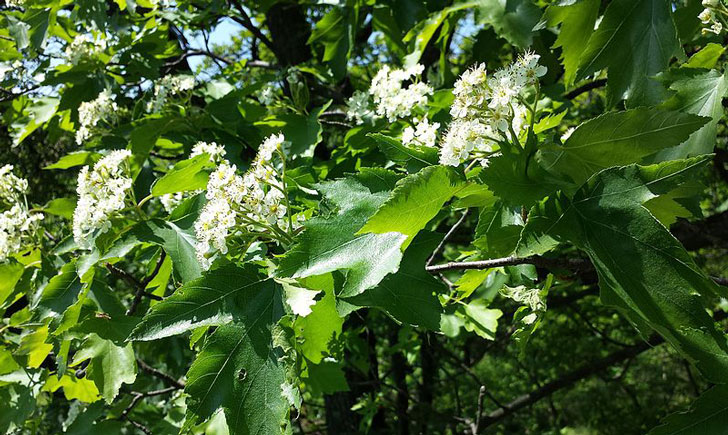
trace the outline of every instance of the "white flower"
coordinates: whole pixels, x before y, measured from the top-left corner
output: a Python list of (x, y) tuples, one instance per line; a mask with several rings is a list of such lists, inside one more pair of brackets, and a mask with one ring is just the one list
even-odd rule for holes
[(285, 142), (284, 134), (279, 134), (277, 135), (273, 134), (265, 139), (261, 145), (258, 151), (257, 162), (262, 163), (267, 163), (271, 161), (273, 157), (277, 150), (282, 149)]
[(441, 127), (439, 123), (430, 124), (427, 118), (423, 118), (420, 120), (414, 118), (413, 122), (416, 128), (408, 127), (403, 131), (402, 140), (405, 145), (417, 142), (418, 144), (430, 147), (434, 147), (437, 139), (437, 130)]
[(191, 76), (164, 76), (155, 83), (154, 92), (154, 97), (147, 103), (147, 111), (152, 112), (157, 112), (161, 110), (166, 103), (167, 99), (170, 95), (174, 95), (193, 89), (195, 85), (195, 79)]
[(497, 138), (497, 133), (493, 131), (490, 127), (482, 123), (476, 119), (471, 120), (459, 120), (452, 123), (448, 131), (445, 135), (441, 143), (440, 156), (440, 163), (444, 165), (457, 166), (464, 161), (470, 158), (472, 151), (478, 151), (478, 154), (486, 154), (492, 152), (494, 143), (491, 138)]
[(216, 163), (222, 161), (226, 155), (226, 151), (224, 147), (213, 142), (207, 143), (208, 142), (198, 141), (193, 147), (191, 151), (190, 158), (192, 158), (207, 152), (209, 156), (211, 161)]
[(80, 145), (91, 136), (91, 128), (97, 125), (99, 121), (115, 117), (118, 110), (117, 104), (113, 101), (111, 91), (107, 89), (98, 95), (95, 100), (81, 103), (78, 110), (79, 120), (80, 125), (76, 132), (76, 142)]
[(204, 269), (208, 269), (210, 264), (209, 259), (211, 255), (214, 251), (218, 251), (223, 254), (227, 254), (227, 246), (226, 241), (230, 229), (236, 225), (236, 214), (230, 203), (223, 198), (214, 198), (207, 203), (203, 209), (198, 219), (195, 223), (195, 230), (198, 242), (196, 245), (196, 253), (198, 260)]
[(405, 88), (402, 87), (402, 83), (407, 80), (418, 79), (425, 68), (421, 65), (416, 65), (405, 70), (399, 69), (392, 70), (385, 64), (377, 73), (372, 80), (369, 91), (376, 106), (376, 115), (385, 117), (392, 122), (399, 118), (410, 116), (413, 110), (427, 102), (427, 98), (433, 91), (429, 85), (416, 80)]
[(4, 262), (10, 256), (23, 250), (28, 243), (32, 242), (32, 236), (37, 222), (43, 219), (43, 215), (39, 213), (31, 213), (28, 209), (25, 196), (28, 186), (27, 180), (15, 176), (12, 172), (13, 166), (5, 165), (0, 170), (0, 204), (11, 207), (0, 214), (0, 262)]
[(174, 193), (165, 194), (160, 197), (160, 201), (164, 208), (167, 213), (171, 213), (178, 205), (180, 205), (185, 198), (185, 192), (176, 192)]
[(25, 179), (17, 177), (12, 173), (13, 167), (12, 165), (5, 165), (0, 168), (0, 201), (10, 204), (20, 201), (20, 197), (26, 193), (28, 188), (28, 183)]
[(502, 108), (508, 108), (510, 104), (515, 102), (515, 98), (523, 88), (516, 82), (516, 76), (513, 75), (509, 69), (498, 70), (489, 80), (490, 94), (490, 101), (488, 105), (491, 109), (498, 110)]
[[(513, 64), (488, 75), (484, 64), (478, 64), (462, 73), (454, 85), (453, 93), (455, 97), (450, 109), (450, 113), (454, 120), (441, 142), (440, 160), (442, 164), (456, 166), (471, 158), (480, 159), (483, 166), (487, 164), (487, 154), (494, 152), (497, 142), (507, 139), (515, 142), (513, 135), (519, 136), (527, 125), (529, 110), (521, 102), (525, 88), (538, 83), (538, 79), (546, 73), (548, 69), (538, 64), (539, 56), (530, 52), (525, 52)], [(472, 153), (473, 149), (479, 152)]]
[[(257, 155), (248, 171), (243, 176), (237, 175), (235, 166), (224, 160), (209, 177), (206, 194), (208, 201), (195, 225), (197, 240), (196, 253), (199, 261), (205, 270), (209, 267), (217, 252), (223, 254), (227, 252), (226, 240), (235, 227), (246, 228), (252, 231), (269, 230), (271, 225), (284, 229), (288, 228), (288, 210), (286, 197), (283, 191), (283, 181), (279, 179), (279, 174), (274, 157), (276, 152), (287, 144), (282, 134), (275, 134), (270, 136), (261, 144)], [(302, 219), (297, 219), (290, 227), (295, 228), (300, 226)]]
[(711, 9), (705, 8), (698, 16), (698, 17), (704, 25), (705, 24), (710, 24), (712, 20), (713, 22), (714, 16), (713, 12)]
[(352, 96), (347, 102), (347, 112), (346, 117), (350, 120), (356, 120), (356, 124), (362, 124), (366, 122), (372, 122), (377, 116), (370, 105), (370, 101), (368, 92), (359, 91), (355, 91)]
[(91, 171), (87, 165), (79, 172), (77, 188), (78, 200), (74, 213), (73, 226), (74, 241), (83, 249), (91, 249), (96, 235), (107, 231), (111, 226), (110, 219), (113, 214), (125, 207), (126, 192), (132, 188), (132, 179), (128, 177), (124, 163), (131, 154), (130, 150), (116, 150), (97, 162)]
[(402, 137), (402, 143), (406, 145), (411, 143), (414, 142), (415, 136), (415, 131), (410, 125), (403, 130)]
[(65, 48), (65, 55), (68, 61), (75, 65), (84, 60), (90, 59), (96, 56), (106, 50), (106, 40), (101, 38), (96, 38), (92, 41), (87, 35), (82, 34), (76, 36), (70, 44)]

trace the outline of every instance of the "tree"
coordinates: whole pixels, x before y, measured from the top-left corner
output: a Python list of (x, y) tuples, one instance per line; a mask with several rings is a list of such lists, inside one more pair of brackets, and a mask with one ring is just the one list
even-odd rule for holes
[(728, 345), (725, 328), (728, 167), (724, 100), (728, 87), (724, 58), (728, 7), (722, 0), (431, 1), (359, 0), (320, 3), (292, 1), (6, 0), (0, 10), (0, 105), (3, 113), (0, 158), (0, 429), (10, 433), (387, 433), (723, 433), (728, 425)]

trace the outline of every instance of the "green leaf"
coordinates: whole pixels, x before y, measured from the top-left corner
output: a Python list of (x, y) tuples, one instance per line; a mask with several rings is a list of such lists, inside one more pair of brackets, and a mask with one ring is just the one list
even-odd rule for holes
[(514, 155), (503, 155), (489, 159), (488, 166), (480, 173), (480, 178), (496, 196), (505, 202), (512, 205), (529, 205), (545, 196), (555, 192), (564, 186), (564, 182), (552, 176), (539, 165), (528, 161), (529, 157), (525, 154)]
[(414, 173), (426, 167), (438, 164), (439, 159), (437, 149), (429, 147), (408, 147), (403, 145), (397, 140), (381, 134), (374, 133), (367, 135), (376, 141), (380, 149), (385, 155), (389, 159), (403, 167), (410, 173)]
[(559, 126), (567, 113), (567, 111), (562, 111), (555, 114), (551, 114), (541, 119), (534, 125), (533, 130), (534, 134), (538, 134), (548, 130)]
[(373, 193), (393, 190), (397, 184), (397, 182), (403, 178), (403, 174), (392, 171), (384, 168), (376, 167), (367, 168), (360, 168), (356, 176), (357, 181), (363, 185)]
[(465, 319), (464, 326), (467, 331), (474, 332), (479, 336), (485, 339), (494, 340), (499, 318), (503, 315), (499, 309), (491, 309), (487, 308), (488, 302), (483, 299), (477, 299), (467, 304), (461, 309), (459, 309), (459, 314)]
[(404, 36), (403, 41), (410, 44), (410, 53), (404, 57), (403, 63), (405, 67), (411, 67), (418, 63), (428, 44), (437, 31), (451, 14), (458, 11), (476, 6), (477, 2), (465, 2), (448, 7), (433, 13), (425, 20), (419, 23)]
[(82, 402), (89, 403), (96, 401), (99, 397), (99, 392), (94, 383), (87, 378), (78, 379), (74, 376), (65, 375), (59, 379), (55, 376), (49, 377), (43, 387), (43, 391), (55, 392), (62, 387), (65, 400), (78, 400)]
[(494, 258), (503, 257), (511, 254), (517, 246), (523, 226), (523, 221), (519, 207), (509, 207), (501, 201), (499, 201), (491, 207), (485, 207), (481, 209), (478, 222), (476, 229), (474, 245), (481, 250), (482, 257), (489, 258)]
[(441, 166), (430, 166), (399, 181), (386, 202), (379, 207), (376, 212), (356, 234), (372, 233), (381, 234), (396, 232), (407, 236), (406, 247), (415, 235), (426, 226), (429, 221), (436, 216), (446, 202), (451, 199), (453, 195), (463, 188), (464, 184), (462, 180), (452, 168)]
[(396, 19), (390, 6), (383, 4), (375, 4), (372, 10), (372, 19), (373, 29), (382, 32), (386, 37), (385, 41), (389, 49), (393, 51), (396, 56), (402, 58), (406, 52), (406, 47), (403, 40), (403, 31), (400, 24)]
[(179, 162), (166, 174), (157, 180), (152, 187), (151, 193), (155, 196), (161, 196), (165, 194), (180, 192), (192, 191), (200, 189), (204, 189), (207, 185), (209, 174), (205, 169), (211, 168), (215, 165), (210, 161), (209, 155), (205, 153), (196, 157)]
[(25, 421), (29, 418), (36, 408), (36, 401), (32, 389), (23, 385), (14, 384), (6, 388), (0, 388), (0, 403), (3, 403), (3, 411), (0, 415), (0, 431), (7, 433), (11, 433), (21, 428), (25, 427)]
[(671, 58), (681, 53), (681, 49), (671, 12), (671, 2), (664, 0), (615, 0), (608, 5), (599, 26), (589, 39), (587, 47), (582, 55), (577, 80), (581, 79), (602, 69), (608, 69), (609, 99), (612, 105), (625, 98), (628, 107), (657, 104), (661, 100), (664, 93), (659, 83), (651, 78), (666, 68)]
[(116, 345), (113, 341), (103, 339), (96, 334), (90, 334), (84, 341), (74, 356), (71, 366), (75, 366), (86, 360), (91, 359), (87, 369), (87, 378), (92, 380), (107, 403), (111, 403), (118, 394), (122, 384), (132, 384), (136, 379), (136, 362), (134, 352), (130, 343), (122, 347)]
[(728, 434), (728, 385), (716, 385), (704, 393), (693, 403), (687, 412), (672, 414), (665, 418), (664, 424), (651, 430), (647, 435), (706, 434)]
[(218, 327), (211, 337), (207, 339), (203, 348), (188, 371), (185, 392), (190, 396), (187, 400), (187, 415), (184, 430), (211, 417), (219, 407), (223, 408), (230, 433), (236, 435), (281, 433), (287, 422), (289, 406), (288, 401), (282, 395), (281, 385), (285, 382), (285, 370), (278, 359), (280, 355), (272, 347), (271, 327), (280, 317), (280, 299), (275, 305), (271, 304), (247, 319), (241, 324), (234, 323)]
[(14, 147), (19, 144), (32, 133), (52, 118), (56, 113), (60, 100), (48, 97), (44, 97), (34, 101), (24, 110), (24, 116), (11, 125)]
[(330, 103), (326, 103), (321, 107), (312, 110), (310, 114), (306, 115), (294, 113), (288, 113), (280, 115), (274, 118), (259, 122), (254, 125), (258, 126), (265, 127), (268, 134), (282, 132), (287, 140), (292, 143), (290, 151), (291, 155), (295, 157), (312, 157), (316, 146), (321, 142), (323, 129), (319, 119), (320, 114), (327, 109)]
[[(198, 278), (201, 274), (202, 270), (197, 260), (195, 251), (196, 239), (194, 231), (194, 224), (205, 201), (204, 195), (200, 194), (188, 199), (175, 209), (169, 217), (169, 220), (155, 219), (139, 223), (126, 232), (105, 257), (122, 256), (128, 251), (129, 247), (141, 243), (150, 243), (162, 246), (172, 260), (174, 272), (184, 282)], [(120, 250), (120, 254), (116, 255), (115, 250)]]
[(43, 47), (45, 43), (51, 23), (55, 22), (56, 12), (51, 10), (50, 8), (45, 8), (43, 9), (27, 9), (23, 17), (23, 21), (29, 25), (28, 32), (29, 40), (31, 45), (34, 50), (37, 50)]
[(711, 69), (715, 67), (718, 61), (727, 48), (715, 43), (709, 43), (699, 51), (690, 57), (690, 58), (687, 62), (680, 66), (682, 68), (694, 68)]
[(18, 347), (14, 355), (23, 356), (27, 356), (27, 361), (26, 366), (29, 368), (38, 368), (42, 364), (53, 348), (52, 344), (46, 343), (49, 333), (49, 329), (47, 325), (43, 325), (33, 331), (22, 336)]
[(43, 207), (43, 212), (45, 213), (54, 215), (62, 217), (66, 219), (72, 219), (74, 211), (76, 207), (77, 199), (76, 197), (66, 197), (62, 198), (57, 198), (50, 201)]
[(16, 261), (10, 261), (0, 264), (0, 305), (2, 305), (13, 292), (17, 283), (23, 275), (24, 270), (24, 266)]
[(539, 21), (541, 14), (541, 10), (530, 0), (478, 0), (479, 10), (478, 18), (480, 23), (488, 25), (492, 27), (498, 35), (504, 38), (514, 45), (520, 48), (525, 48), (531, 45), (533, 40), (533, 30)]
[(581, 56), (587, 46), (590, 36), (593, 32), (599, 9), (600, 4), (599, 0), (584, 0), (565, 5), (554, 4), (548, 7), (543, 18), (549, 26), (562, 25), (558, 36), (552, 48), (561, 47), (561, 59), (565, 70), (564, 81), (567, 86), (573, 85), (579, 65)]
[(342, 391), (350, 391), (342, 368), (342, 363), (330, 360), (323, 360), (319, 365), (309, 361), (306, 362), (307, 372), (302, 375), (302, 379), (305, 383), (306, 387), (309, 388), (314, 395), (331, 394)]
[(393, 232), (382, 234), (356, 234), (384, 201), (386, 194), (382, 192), (372, 193), (353, 178), (348, 178), (317, 185), (317, 189), (322, 192), (325, 198), (339, 208), (338, 213), (328, 218), (322, 216), (313, 218), (305, 223), (305, 231), (296, 237), (297, 243), (282, 258), (277, 272), (277, 276), (299, 278), (323, 274), (338, 270), (345, 271), (346, 279), (339, 296), (348, 298), (375, 286), (388, 274), (397, 271), (402, 256), (401, 247), (407, 236)]
[(49, 170), (54, 169), (67, 169), (79, 166), (93, 165), (100, 157), (98, 153), (87, 151), (77, 151), (68, 154), (59, 159), (56, 163), (46, 166), (43, 169)]
[(703, 126), (709, 120), (705, 118), (676, 111), (665, 111), (652, 108), (639, 108), (622, 112), (608, 113), (581, 124), (571, 135), (562, 146), (552, 145), (541, 150), (538, 157), (546, 169), (568, 178), (576, 184), (581, 184), (594, 174), (608, 167), (642, 162), (644, 158), (668, 147), (676, 146), (684, 141), (694, 132)]
[(37, 308), (37, 313), (41, 318), (45, 318), (49, 316), (57, 317), (63, 314), (69, 307), (75, 303), (84, 286), (77, 273), (75, 260), (63, 265), (58, 274), (52, 278), (50, 280), (43, 290), (38, 301)]
[(312, 308), (312, 312), (305, 317), (299, 317), (295, 319), (293, 327), (297, 337), (301, 337), (302, 341), (297, 349), (306, 359), (316, 364), (321, 363), (322, 359), (332, 353), (329, 345), (338, 338), (341, 333), (344, 320), (336, 310), (336, 299), (334, 295), (334, 281), (330, 273), (320, 276), (307, 278), (302, 280), (303, 284), (312, 288), (321, 289), (325, 294)]
[(425, 263), (430, 255), (442, 238), (440, 234), (424, 231), (418, 235), (407, 249), (398, 272), (384, 278), (379, 285), (357, 296), (339, 300), (339, 312), (350, 312), (361, 307), (376, 307), (386, 312), (399, 322), (438, 331), (442, 309), (438, 294), (443, 293), (447, 290), (443, 283), (425, 271)]
[(670, 191), (686, 181), (693, 179), (709, 160), (706, 156), (689, 160), (673, 161), (651, 166), (631, 166), (607, 169), (594, 176), (580, 188), (572, 200), (560, 194), (540, 204), (531, 211), (522, 239), (523, 244), (546, 238), (571, 242), (588, 254), (598, 273), (603, 303), (616, 306), (625, 311), (634, 324), (641, 327), (646, 335), (645, 325), (655, 330), (695, 365), (711, 382), (726, 382), (728, 378), (728, 345), (725, 337), (708, 314), (701, 300), (701, 296), (714, 296), (720, 292), (719, 287), (701, 271), (684, 248), (652, 215), (642, 204), (648, 200)]
[(716, 142), (718, 123), (724, 114), (722, 100), (728, 93), (728, 70), (721, 73), (719, 71), (687, 68), (682, 68), (672, 71), (665, 76), (664, 80), (669, 82), (669, 89), (676, 93), (662, 105), (665, 109), (681, 111), (711, 118), (709, 123), (691, 135), (689, 139), (680, 145), (663, 151), (657, 154), (656, 159), (669, 160), (709, 153), (713, 152)]
[(345, 76), (347, 68), (347, 64), (354, 42), (354, 35), (356, 24), (358, 20), (358, 7), (351, 8), (347, 7), (334, 7), (319, 20), (313, 29), (309, 38), (308, 43), (319, 42), (324, 45), (324, 52), (322, 60), (328, 64), (335, 78), (339, 80)]
[(249, 264), (241, 267), (230, 264), (208, 272), (198, 279), (189, 282), (175, 291), (173, 295), (154, 305), (130, 334), (129, 339), (143, 341), (154, 340), (179, 334), (202, 326), (219, 325), (247, 318), (267, 309), (273, 302), (274, 295), (280, 292), (280, 285), (261, 275), (256, 266)]

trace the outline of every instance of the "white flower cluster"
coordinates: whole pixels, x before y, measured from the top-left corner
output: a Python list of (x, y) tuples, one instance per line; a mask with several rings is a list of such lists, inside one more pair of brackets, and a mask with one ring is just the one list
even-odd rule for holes
[(12, 174), (13, 165), (4, 165), (0, 170), (0, 202), (11, 208), (0, 213), (0, 262), (4, 262), (8, 257), (21, 251), (26, 243), (31, 238), (37, 222), (43, 219), (43, 214), (29, 212), (25, 196), (28, 186), (28, 181)]
[(99, 121), (115, 118), (118, 107), (115, 101), (113, 101), (111, 91), (107, 89), (98, 95), (95, 100), (81, 103), (78, 110), (79, 122), (80, 125), (76, 132), (76, 141), (79, 146), (91, 136), (91, 128), (97, 125)]
[(441, 143), (440, 160), (442, 164), (456, 166), (471, 157), (471, 153), (477, 152), (483, 163), (486, 163), (487, 154), (493, 151), (493, 146), (504, 140), (515, 140), (512, 134), (519, 135), (525, 124), (528, 110), (522, 102), (523, 93), (529, 86), (538, 84), (538, 79), (546, 73), (546, 67), (538, 64), (539, 56), (527, 51), (512, 64), (495, 72), (491, 77), (487, 75), (485, 64), (479, 64), (463, 73), (455, 84), (453, 91), (455, 97), (450, 113), (454, 119)]
[(196, 247), (198, 260), (205, 269), (209, 268), (212, 258), (216, 252), (227, 254), (227, 240), (231, 230), (238, 225), (243, 226), (252, 231), (269, 229), (273, 227), (280, 229), (288, 228), (286, 198), (280, 172), (273, 160), (279, 151), (283, 153), (285, 142), (284, 135), (271, 135), (261, 145), (251, 168), (242, 176), (236, 175), (236, 166), (224, 161), (212, 174), (208, 182), (206, 197), (208, 201), (195, 224), (195, 228), (198, 242)]
[(725, 21), (728, 16), (728, 7), (719, 0), (703, 0), (702, 3), (705, 9), (700, 13), (698, 17), (701, 21), (703, 25), (702, 33), (705, 34), (712, 33), (719, 35), (723, 30)]
[(90, 59), (105, 51), (106, 49), (106, 40), (101, 38), (96, 38), (92, 41), (87, 35), (83, 34), (81, 35), (77, 35), (71, 43), (65, 48), (65, 55), (68, 61), (75, 65), (86, 59)]
[(348, 120), (355, 120), (357, 124), (364, 124), (365, 122), (372, 123), (378, 117), (371, 106), (369, 93), (365, 91), (355, 91), (352, 96), (347, 102), (347, 112), (346, 116)]
[[(359, 91), (354, 93), (348, 102), (347, 118), (361, 124), (372, 121), (380, 117), (386, 117), (391, 123), (397, 119), (411, 116), (413, 110), (427, 102), (428, 95), (432, 94), (433, 90), (430, 86), (419, 80), (425, 66), (418, 64), (406, 69), (391, 69), (386, 65), (379, 70), (372, 80), (368, 93)], [(371, 109), (369, 93), (372, 97), (375, 109)], [(406, 87), (403, 87), (403, 83), (408, 81), (412, 82)]]
[(167, 99), (170, 95), (174, 95), (193, 89), (195, 85), (194, 77), (190, 76), (165, 76), (155, 83), (154, 90), (154, 97), (148, 102), (147, 111), (152, 112), (157, 112), (161, 110), (166, 103)]
[(190, 158), (192, 158), (200, 155), (206, 153), (209, 155), (211, 162), (218, 163), (222, 161), (226, 155), (226, 151), (224, 147), (214, 142), (209, 143), (202, 141), (198, 141), (193, 147), (191, 151)]
[(127, 174), (126, 161), (131, 155), (130, 150), (116, 150), (97, 162), (91, 171), (87, 165), (79, 172), (77, 189), (78, 200), (73, 219), (73, 231), (74, 239), (81, 249), (91, 249), (96, 235), (106, 232), (111, 226), (110, 217), (116, 212), (124, 208), (127, 191), (132, 188), (132, 180)]
[(24, 5), (25, 1), (26, 0), (6, 0), (5, 3), (6, 7), (11, 7), (20, 8)]
[[(209, 155), (210, 159), (213, 163), (219, 163), (225, 159), (226, 151), (224, 147), (213, 142), (208, 143), (201, 141), (195, 144), (192, 149), (190, 154), (190, 158), (206, 153)], [(163, 195), (160, 197), (160, 201), (167, 213), (171, 213), (186, 197), (188, 193), (186, 192), (177, 192)], [(201, 191), (192, 191), (192, 195), (199, 193)]]
[(439, 123), (430, 124), (427, 118), (423, 117), (420, 121), (416, 117), (413, 121), (415, 127), (408, 126), (403, 130), (402, 137), (403, 144), (407, 145), (412, 144), (417, 144), (430, 147), (434, 147), (437, 139), (437, 130), (441, 127)]
[[(372, 80), (369, 92), (373, 97), (377, 115), (386, 117), (391, 123), (398, 118), (407, 117), (411, 115), (413, 109), (426, 103), (428, 95), (432, 94), (433, 90), (430, 86), (418, 80), (425, 68), (421, 63), (406, 69), (391, 69), (386, 65), (381, 68)], [(405, 88), (401, 87), (404, 81), (414, 81)]]

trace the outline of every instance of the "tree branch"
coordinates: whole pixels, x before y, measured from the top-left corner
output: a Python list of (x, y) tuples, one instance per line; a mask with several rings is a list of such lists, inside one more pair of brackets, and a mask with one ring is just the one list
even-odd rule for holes
[(166, 252), (162, 249), (155, 267), (153, 271), (149, 276), (139, 283), (134, 298), (130, 307), (125, 314), (132, 315), (136, 310), (143, 297), (146, 293), (146, 288), (149, 283), (155, 278), (159, 271), (166, 257)]
[(588, 377), (622, 361), (632, 358), (649, 349), (664, 342), (664, 339), (658, 336), (654, 336), (648, 340), (615, 352), (601, 359), (580, 367), (563, 375), (557, 379), (542, 386), (529, 393), (523, 394), (507, 404), (487, 414), (482, 421), (482, 426), (478, 429), (484, 429), (494, 424), (508, 416), (552, 394), (557, 391), (570, 386), (578, 381)]
[(185, 384), (177, 380), (171, 376), (155, 368), (150, 366), (142, 360), (137, 358), (136, 361), (139, 368), (144, 371), (170, 384), (177, 389), (184, 389)]
[(607, 79), (598, 79), (591, 82), (589, 82), (567, 93), (562, 96), (566, 99), (570, 100), (575, 98), (583, 93), (603, 86), (607, 83)]
[[(529, 393), (523, 394), (507, 404), (491, 412), (485, 416), (481, 429), (485, 429), (512, 414), (560, 390), (568, 387), (581, 380), (598, 373), (616, 364), (635, 357), (643, 352), (661, 344), (665, 343), (665, 339), (658, 335), (653, 335), (647, 340), (619, 350), (603, 358), (569, 372)], [(728, 313), (721, 311), (715, 313), (714, 320), (719, 321), (728, 317)]]
[(431, 264), (437, 255), (449, 239), (455, 232), (459, 226), (463, 223), (469, 213), (469, 209), (465, 209), (462, 215), (457, 222), (453, 225), (440, 242), (430, 256), (425, 264), (426, 270)]
[(242, 5), (238, 0), (231, 0), (231, 2), (235, 7), (240, 15), (240, 17), (233, 16), (229, 17), (238, 23), (253, 34), (255, 38), (256, 38), (266, 45), (275, 55), (277, 53), (271, 40), (258, 28), (252, 23), (252, 21)]
[(520, 258), (512, 256), (502, 258), (467, 262), (451, 262), (443, 264), (430, 266), (426, 266), (425, 270), (431, 273), (436, 273), (441, 271), (450, 270), (484, 269), (497, 267), (527, 264), (548, 268), (563, 268), (578, 271), (585, 271), (593, 269), (590, 262), (586, 259), (558, 258), (554, 259), (537, 256)]

